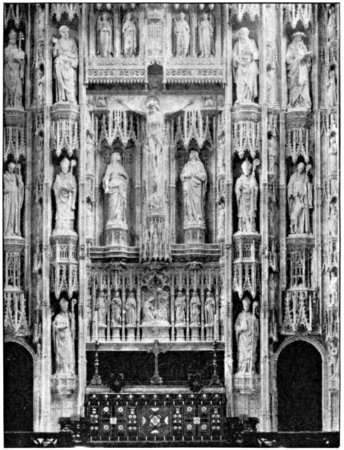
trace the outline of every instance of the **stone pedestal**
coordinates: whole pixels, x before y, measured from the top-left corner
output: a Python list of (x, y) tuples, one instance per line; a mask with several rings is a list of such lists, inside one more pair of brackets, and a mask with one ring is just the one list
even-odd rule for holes
[(57, 373), (51, 376), (51, 391), (54, 393), (65, 396), (70, 395), (76, 390), (77, 386), (77, 380), (76, 375), (73, 374)]
[(210, 341), (210, 342), (214, 341), (214, 324), (207, 324), (209, 325), (205, 325), (206, 335), (206, 341)]
[(99, 325), (98, 328), (98, 340), (101, 341), (105, 341), (106, 339), (106, 328), (107, 330), (106, 326)]
[(133, 325), (127, 325), (126, 327), (127, 333), (126, 340), (130, 342), (136, 341), (135, 340), (135, 331), (136, 327)]
[(179, 342), (184, 342), (185, 340), (185, 323), (179, 323), (181, 324), (177, 324), (175, 328), (176, 328), (176, 341)]
[(125, 225), (107, 225), (105, 231), (105, 245), (108, 246), (118, 246), (122, 245), (127, 246), (128, 242), (128, 227)]
[(120, 330), (121, 332), (121, 327), (120, 325), (116, 325), (111, 327), (112, 337), (111, 335), (112, 341), (120, 341), (121, 339)]
[(200, 339), (200, 325), (198, 324), (192, 324), (190, 325), (191, 333), (191, 341), (199, 341)]
[(155, 323), (153, 322), (150, 324), (141, 324), (142, 334), (142, 342), (152, 342), (157, 339), (160, 342), (165, 342), (170, 341), (170, 331), (171, 325), (167, 323), (166, 324), (159, 322)]
[(205, 227), (204, 225), (196, 224), (192, 224), (190, 225), (184, 226), (184, 240), (186, 244), (199, 243), (204, 243), (205, 239)]

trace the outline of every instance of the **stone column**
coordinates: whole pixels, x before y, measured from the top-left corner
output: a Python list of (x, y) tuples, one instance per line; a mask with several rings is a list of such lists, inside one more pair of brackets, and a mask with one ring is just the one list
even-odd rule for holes
[(191, 32), (190, 41), (190, 55), (191, 57), (195, 57), (197, 56), (196, 45), (197, 25), (197, 4), (193, 4), (195, 5), (190, 6), (190, 34)]

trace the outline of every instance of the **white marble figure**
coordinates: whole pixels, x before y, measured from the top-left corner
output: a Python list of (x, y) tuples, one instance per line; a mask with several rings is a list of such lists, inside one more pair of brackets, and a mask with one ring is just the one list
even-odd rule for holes
[(56, 177), (53, 188), (56, 204), (55, 227), (53, 234), (76, 234), (74, 230), (75, 211), (76, 207), (77, 183), (75, 177), (72, 172), (72, 165), (68, 159), (64, 158), (60, 163), (61, 171)]
[(104, 12), (98, 16), (97, 23), (97, 54), (103, 57), (110, 57), (113, 51), (112, 48), (113, 43), (112, 34), (112, 23), (110, 13)]
[(174, 42), (174, 47), (175, 51), (174, 52), (175, 56), (180, 57), (185, 57), (188, 53), (189, 49), (190, 37), (190, 27), (185, 17), (185, 15), (182, 11), (179, 15), (178, 21), (174, 16), (174, 33), (175, 37)]
[(111, 303), (111, 322), (112, 326), (120, 325), (121, 324), (122, 310), (122, 301), (120, 296), (119, 291), (116, 291)]
[(39, 106), (43, 104), (44, 100), (44, 96), (45, 78), (44, 72), (41, 67), (40, 69), (39, 67), (37, 74), (37, 105)]
[(251, 374), (256, 372), (255, 366), (257, 355), (257, 346), (259, 335), (259, 321), (255, 314), (257, 303), (254, 301), (253, 308), (253, 313), (250, 312), (250, 305), (251, 301), (248, 297), (244, 297), (243, 302), (243, 311), (238, 316), (235, 323), (235, 330), (238, 352), (238, 373), (243, 374), (247, 373)]
[(103, 180), (103, 186), (105, 194), (109, 195), (108, 212), (108, 218), (106, 224), (106, 228), (110, 228), (114, 226), (119, 226), (126, 225), (127, 221), (127, 205), (128, 181), (128, 176), (124, 168), (121, 163), (121, 157), (118, 152), (114, 152), (111, 156), (110, 164), (107, 167)]
[(175, 302), (175, 318), (176, 324), (185, 324), (186, 304), (186, 298), (182, 291), (180, 290), (179, 290), (176, 297)]
[(155, 300), (153, 295), (149, 295), (144, 302), (143, 307), (143, 323), (150, 323), (154, 322), (155, 318), (155, 313), (154, 302)]
[(311, 107), (310, 88), (309, 81), (309, 73), (311, 65), (312, 52), (308, 50), (303, 41), (303, 37), (306, 37), (305, 33), (301, 32), (296, 32), (293, 36), (293, 40), (288, 46), (286, 54), (287, 72), (287, 80), (289, 96), (288, 110), (309, 110)]
[(214, 296), (212, 292), (208, 291), (206, 297), (205, 305), (204, 309), (205, 313), (205, 324), (208, 325), (212, 325), (214, 324), (215, 310), (215, 301)]
[(77, 81), (78, 53), (77, 45), (74, 39), (69, 37), (69, 28), (66, 26), (60, 26), (59, 31), (61, 36), (58, 40), (56, 37), (52, 37), (53, 45), (53, 51), (56, 85), (56, 102), (67, 102), (75, 104), (77, 103), (76, 97)]
[(338, 288), (338, 284), (337, 267), (333, 267), (329, 273), (329, 284), (328, 288), (329, 292), (329, 305), (327, 306), (338, 306), (338, 295), (339, 293)]
[(161, 288), (157, 288), (157, 300), (158, 306), (155, 312), (155, 318), (161, 321), (168, 322), (169, 316), (169, 293)]
[(125, 321), (127, 325), (135, 325), (136, 323), (136, 300), (133, 292), (130, 292), (125, 305)]
[(11, 30), (9, 34), (9, 41), (8, 45), (5, 49), (4, 54), (4, 107), (22, 107), (23, 93), (24, 66), (25, 60), (25, 53), (17, 45), (17, 34), (15, 30)]
[(329, 6), (329, 16), (327, 26), (327, 35), (328, 43), (330, 44), (336, 41), (337, 37), (336, 24), (336, 9), (334, 5)]
[(258, 186), (252, 166), (252, 165), (247, 158), (241, 166), (243, 174), (237, 179), (235, 186), (235, 191), (238, 208), (238, 231), (247, 233), (256, 232), (256, 216), (258, 192)]
[(200, 57), (204, 57), (207, 58), (211, 57), (214, 52), (214, 42), (213, 38), (214, 30), (212, 23), (211, 18), (209, 19), (207, 12), (203, 12), (202, 17), (199, 23), (198, 28), (199, 41)]
[(337, 104), (337, 78), (336, 71), (335, 67), (331, 67), (329, 71), (329, 73), (327, 85), (327, 102), (328, 108), (332, 108), (336, 106)]
[(19, 163), (16, 170), (16, 163), (10, 162), (4, 175), (3, 184), (3, 231), (5, 237), (16, 236), (21, 236), (20, 226), (21, 224), (21, 209), (23, 205), (24, 195), (24, 182), (23, 184)]
[(218, 207), (218, 213), (217, 232), (217, 240), (220, 241), (224, 241), (225, 237), (225, 204), (223, 200), (219, 202)]
[(205, 168), (199, 157), (197, 150), (191, 150), (189, 156), (189, 160), (185, 165), (182, 170), (180, 177), (183, 184), (184, 208), (184, 225), (199, 225), (204, 226), (204, 204), (206, 191), (207, 175)]
[(107, 327), (107, 301), (106, 296), (104, 292), (100, 292), (100, 293), (97, 299), (97, 303), (96, 308), (98, 312), (98, 327), (105, 328)]
[(305, 167), (305, 165), (302, 161), (297, 166), (297, 171), (291, 175), (288, 185), (288, 201), (290, 224), (290, 234), (306, 234), (311, 233), (310, 215), (310, 211), (313, 207), (312, 185), (309, 179), (308, 173), (311, 168), (310, 164)]
[(333, 131), (330, 133), (329, 144), (329, 152), (328, 165), (328, 169), (329, 175), (335, 174), (338, 170), (337, 155), (338, 148), (337, 147), (337, 133)]
[(332, 236), (338, 236), (338, 211), (337, 202), (333, 199), (330, 203), (329, 208), (328, 227), (329, 235)]
[(191, 298), (190, 303), (190, 320), (191, 324), (196, 325), (200, 325), (200, 318), (201, 312), (200, 310), (201, 306), (201, 302), (199, 297), (197, 291), (194, 291)]
[(236, 103), (241, 104), (254, 103), (254, 99), (258, 96), (258, 88), (257, 84), (258, 70), (257, 62), (259, 58), (259, 53), (255, 41), (249, 38), (249, 30), (244, 27), (238, 31), (239, 38), (235, 44), (233, 50), (233, 60), (234, 78), (236, 85)]
[(72, 300), (72, 312), (69, 312), (68, 307), (68, 301), (63, 298), (59, 301), (61, 310), (56, 316), (52, 324), (53, 330), (53, 338), (55, 354), (56, 368), (56, 373), (67, 375), (75, 375), (75, 358), (74, 349), (75, 329), (74, 306), (76, 303), (75, 299)]
[(128, 12), (125, 17), (125, 19), (122, 27), (123, 41), (123, 53), (125, 57), (132, 57), (136, 55), (137, 49), (137, 28), (132, 16), (132, 13)]

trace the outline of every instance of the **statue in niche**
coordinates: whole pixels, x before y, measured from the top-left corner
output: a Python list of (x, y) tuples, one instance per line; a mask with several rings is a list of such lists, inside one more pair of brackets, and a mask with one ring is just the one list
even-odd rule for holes
[[(11, 30), (9, 33), (9, 42), (4, 52), (4, 107), (22, 107), (23, 88), (22, 87), (24, 76), (25, 53), (17, 45), (17, 34), (15, 30)], [(20, 32), (20, 41), (23, 39)]]
[(188, 101), (183, 105), (167, 111), (162, 111), (159, 98), (151, 95), (146, 98), (146, 111), (136, 107), (127, 104), (120, 100), (118, 102), (129, 110), (146, 117), (146, 137), (144, 145), (144, 156), (146, 171), (145, 177), (147, 185), (147, 200), (149, 211), (160, 210), (165, 199), (165, 162), (168, 156), (168, 145), (165, 133), (165, 117), (181, 111), (194, 102)]
[(256, 232), (256, 216), (258, 192), (258, 184), (255, 177), (255, 172), (254, 170), (259, 161), (254, 159), (253, 166), (247, 158), (241, 166), (243, 174), (237, 179), (235, 186), (235, 191), (238, 209), (238, 231), (246, 233)]
[(93, 239), (94, 235), (94, 228), (93, 209), (93, 205), (92, 201), (88, 198), (86, 202), (86, 221), (87, 219), (86, 226), (86, 235), (88, 239)]
[(212, 15), (209, 20), (208, 13), (204, 12), (203, 11), (202, 16), (198, 26), (199, 45), (200, 53), (200, 57), (204, 57), (209, 58), (214, 54), (214, 40), (213, 36), (214, 32), (214, 28), (212, 22)]
[(329, 209), (329, 220), (328, 225), (329, 235), (332, 236), (338, 236), (338, 210), (337, 203), (336, 199), (334, 199), (330, 202)]
[(69, 28), (66, 26), (61, 26), (59, 30), (61, 37), (58, 39), (54, 37), (52, 38), (53, 44), (53, 52), (56, 83), (56, 102), (67, 102), (75, 104), (77, 103), (76, 98), (77, 80), (78, 52), (77, 45), (74, 39), (69, 37)]
[(40, 67), (37, 72), (37, 102), (38, 106), (42, 105), (44, 101), (44, 97), (45, 79), (44, 70)]
[(104, 292), (100, 292), (99, 297), (98, 295), (96, 309), (98, 313), (98, 327), (106, 328), (107, 326), (107, 301), (106, 296)]
[(302, 39), (307, 36), (302, 32), (294, 32), (292, 42), (288, 46), (286, 55), (287, 71), (287, 80), (289, 95), (289, 100), (288, 109), (296, 109), (307, 110), (311, 109), (311, 104), (309, 80), (309, 73), (311, 66), (312, 52), (308, 50)]
[(104, 12), (98, 16), (97, 23), (97, 54), (103, 57), (109, 57), (113, 53), (112, 46), (113, 39), (112, 38), (112, 22), (110, 14), (106, 12)]
[(185, 57), (188, 53), (189, 49), (190, 37), (190, 27), (185, 17), (185, 13), (181, 12), (178, 19), (174, 16), (174, 32), (175, 38), (173, 42), (174, 44), (174, 52), (175, 56), (180, 57)]
[(270, 273), (269, 276), (269, 299), (268, 297), (269, 303), (270, 314), (269, 321), (269, 336), (274, 342), (278, 342), (278, 323), (276, 315), (276, 306), (278, 303), (278, 294), (276, 290), (278, 286), (275, 273)]
[(309, 179), (309, 175), (308, 174), (311, 168), (311, 164), (306, 166), (302, 161), (297, 166), (297, 171), (291, 175), (288, 185), (288, 202), (290, 222), (290, 234), (306, 234), (311, 233), (310, 218), (310, 211), (313, 207), (312, 185)]
[(111, 306), (112, 326), (120, 325), (121, 324), (122, 310), (122, 301), (118, 291), (116, 291), (115, 294), (114, 298), (112, 299)]
[(250, 307), (251, 301), (247, 296), (242, 300), (243, 306), (243, 311), (238, 316), (235, 323), (235, 330), (238, 352), (238, 373), (243, 374), (247, 373), (251, 374), (256, 372), (255, 366), (257, 355), (257, 346), (259, 335), (259, 321), (255, 313), (258, 303), (256, 302), (253, 303), (253, 310), (251, 314)]
[(215, 310), (215, 301), (213, 293), (210, 291), (208, 291), (206, 296), (205, 307), (205, 324), (208, 325), (212, 325), (214, 324)]
[(217, 240), (220, 241), (224, 241), (225, 239), (225, 203), (223, 199), (222, 198), (219, 202), (218, 207), (218, 224), (217, 230), (218, 228), (217, 236)]
[(154, 321), (155, 319), (155, 310), (154, 305), (155, 299), (153, 295), (149, 295), (144, 302), (143, 307), (143, 323), (150, 323)]
[(198, 325), (200, 325), (201, 306), (201, 302), (199, 297), (197, 291), (194, 291), (191, 298), (190, 303), (190, 320), (191, 324)]
[(52, 324), (53, 330), (53, 338), (55, 353), (56, 369), (56, 373), (70, 375), (75, 375), (75, 357), (74, 350), (75, 326), (74, 307), (76, 303), (76, 299), (72, 299), (72, 311), (69, 313), (68, 306), (68, 302), (64, 297), (59, 302), (61, 310), (56, 316)]
[(10, 162), (4, 175), (3, 184), (3, 212), (4, 220), (3, 224), (5, 237), (14, 236), (21, 236), (20, 228), (21, 222), (21, 209), (23, 205), (24, 197), (24, 185), (21, 174), (20, 164), (17, 164)]
[(128, 12), (125, 17), (122, 29), (123, 39), (123, 53), (125, 57), (132, 57), (136, 55), (137, 49), (137, 30), (132, 13)]
[(53, 189), (55, 196), (56, 205), (55, 226), (53, 234), (59, 234), (63, 233), (70, 234), (76, 234), (74, 230), (75, 211), (76, 207), (77, 184), (76, 179), (72, 172), (75, 161), (70, 162), (67, 158), (63, 158), (60, 164), (61, 172), (57, 175), (53, 185)]
[(329, 287), (328, 285), (329, 291), (329, 306), (338, 306), (338, 293), (339, 295), (338, 286), (338, 282), (337, 269), (338, 268), (334, 267), (330, 270), (329, 275)]
[(135, 325), (136, 321), (136, 300), (133, 292), (131, 291), (126, 301), (125, 308), (126, 315), (125, 316), (126, 321), (125, 319), (127, 325)]
[(266, 75), (267, 73), (266, 84), (266, 101), (268, 106), (272, 107), (277, 103), (276, 94), (276, 82), (277, 84), (276, 76), (276, 72), (274, 67), (270, 64), (267, 65), (267, 70)]
[(329, 6), (329, 16), (327, 26), (327, 37), (329, 45), (333, 42), (335, 42), (337, 38), (336, 34), (336, 9), (334, 5)]
[(196, 150), (191, 150), (189, 154), (189, 160), (185, 165), (182, 170), (180, 177), (183, 184), (184, 206), (184, 225), (195, 224), (204, 226), (204, 204), (206, 191), (207, 175), (205, 168), (202, 162), (200, 161), (198, 153)]
[(129, 182), (127, 173), (121, 163), (121, 158), (120, 153), (116, 152), (111, 155), (111, 159), (110, 163), (107, 167), (103, 180), (103, 186), (105, 194), (109, 195), (108, 212), (108, 219), (106, 223), (106, 227), (109, 227), (121, 225), (126, 225), (127, 219), (127, 202), (128, 182)]
[(165, 322), (168, 322), (169, 316), (169, 295), (167, 291), (166, 291), (161, 288), (157, 288), (157, 299), (158, 307), (156, 311), (156, 319), (161, 320)]
[(186, 298), (182, 291), (180, 289), (177, 294), (177, 296), (175, 300), (175, 318), (176, 324), (183, 324), (185, 323), (186, 305)]
[(257, 84), (258, 70), (257, 60), (259, 59), (259, 53), (255, 41), (249, 38), (249, 30), (243, 26), (238, 32), (239, 39), (235, 44), (233, 50), (234, 78), (236, 85), (236, 104), (254, 103), (254, 99), (258, 96), (258, 88)]
[(334, 65), (330, 67), (329, 73), (327, 87), (327, 103), (329, 108), (334, 108), (337, 104), (337, 80), (336, 69)]

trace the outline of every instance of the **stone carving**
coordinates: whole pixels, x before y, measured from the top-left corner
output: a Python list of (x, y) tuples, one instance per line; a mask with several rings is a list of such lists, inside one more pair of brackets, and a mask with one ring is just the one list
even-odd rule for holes
[(175, 300), (175, 318), (176, 324), (183, 324), (185, 323), (186, 305), (186, 298), (182, 291), (180, 289), (177, 294), (177, 296)]
[(112, 26), (112, 22), (110, 14), (106, 12), (104, 12), (98, 16), (97, 23), (97, 54), (103, 57), (109, 57), (113, 52)]
[(235, 191), (238, 208), (238, 231), (240, 232), (249, 233), (256, 232), (256, 216), (258, 192), (258, 184), (255, 177), (255, 168), (259, 163), (258, 159), (253, 161), (253, 166), (247, 158), (241, 166), (243, 174), (237, 179), (235, 186)]
[(329, 235), (332, 236), (338, 236), (338, 207), (337, 202), (335, 197), (330, 203), (329, 206), (328, 227)]
[(16, 236), (21, 236), (20, 226), (21, 224), (21, 209), (23, 205), (24, 195), (24, 185), (21, 174), (20, 165), (10, 162), (4, 175), (3, 198), (3, 208), (4, 220), (3, 224), (5, 237)]
[(123, 39), (123, 53), (125, 57), (131, 57), (136, 55), (137, 49), (137, 30), (132, 13), (128, 12), (125, 17), (122, 29)]
[(130, 292), (125, 305), (125, 320), (127, 325), (135, 325), (136, 323), (136, 300), (133, 292)]
[(328, 169), (329, 175), (336, 174), (338, 169), (337, 158), (337, 135), (336, 131), (331, 131), (329, 141), (329, 152), (328, 165)]
[(208, 13), (202, 12), (202, 17), (199, 23), (198, 28), (199, 42), (199, 46), (200, 56), (208, 58), (214, 54), (214, 40), (213, 36), (214, 32), (214, 28), (212, 22), (212, 15), (209, 20)]
[[(24, 76), (24, 66), (25, 54), (23, 50), (17, 46), (17, 34), (15, 30), (11, 30), (9, 34), (9, 41), (8, 45), (5, 49), (4, 56), (4, 107), (22, 107), (23, 88), (22, 87)], [(23, 40), (22, 33), (20, 33), (19, 41)]]
[(243, 311), (238, 316), (235, 323), (235, 331), (238, 349), (238, 374), (249, 374), (256, 373), (255, 365), (257, 356), (257, 346), (259, 335), (259, 321), (255, 313), (258, 303), (254, 301), (252, 313), (250, 311), (250, 305), (251, 301), (247, 296), (242, 300), (243, 306)]
[(320, 327), (319, 310), (319, 300), (315, 292), (304, 288), (301, 285), (300, 289), (288, 291), (283, 302), (283, 307), (282, 311), (283, 317), (281, 332), (284, 334), (292, 334), (298, 332), (319, 332)]
[(288, 185), (288, 202), (290, 222), (290, 234), (306, 234), (311, 233), (310, 211), (313, 207), (312, 185), (309, 179), (309, 175), (308, 174), (311, 168), (311, 164), (306, 166), (302, 161), (297, 166), (297, 170), (290, 178)]
[(103, 186), (105, 194), (109, 195), (108, 212), (108, 218), (106, 224), (106, 228), (111, 228), (120, 225), (126, 225), (127, 219), (127, 202), (128, 180), (128, 176), (124, 168), (121, 163), (121, 157), (119, 153), (116, 152), (111, 155), (111, 161), (106, 170), (103, 180)]
[(337, 267), (332, 267), (329, 273), (329, 283), (328, 287), (329, 291), (329, 297), (328, 306), (338, 306), (338, 296), (339, 292), (338, 288), (338, 284)]
[(55, 227), (53, 234), (60, 234), (75, 235), (74, 226), (76, 204), (77, 186), (76, 179), (72, 172), (75, 162), (73, 159), (71, 162), (65, 157), (60, 163), (61, 171), (56, 177), (53, 188), (56, 204)]
[(286, 56), (289, 99), (288, 109), (308, 110), (311, 109), (311, 104), (309, 80), (309, 73), (311, 65), (312, 52), (308, 50), (302, 39), (307, 36), (302, 32), (297, 32), (293, 34), (293, 39), (287, 50)]
[(336, 106), (337, 104), (337, 79), (336, 68), (333, 64), (330, 69), (329, 72), (327, 86), (327, 102), (328, 108), (332, 108)]
[(120, 296), (119, 291), (116, 291), (111, 303), (111, 319), (112, 317), (111, 324), (112, 326), (116, 326), (121, 324), (122, 312), (122, 301)]
[(205, 324), (208, 325), (212, 325), (214, 324), (215, 312), (215, 301), (214, 296), (212, 292), (208, 291), (206, 296), (205, 307)]
[(204, 226), (204, 204), (207, 180), (207, 174), (203, 164), (200, 160), (197, 150), (191, 150), (189, 154), (189, 160), (185, 165), (182, 170), (180, 177), (183, 184), (184, 206), (184, 225), (199, 225)]
[(107, 301), (106, 296), (104, 292), (100, 292), (98, 297), (97, 300), (96, 309), (98, 313), (98, 327), (101, 328), (106, 328), (107, 326)]
[(257, 62), (259, 58), (259, 53), (255, 41), (249, 38), (249, 30), (244, 27), (238, 31), (239, 39), (235, 44), (233, 50), (234, 78), (236, 85), (236, 104), (254, 103), (254, 99), (258, 96), (258, 88), (257, 84), (258, 70)]
[(174, 16), (174, 35), (175, 37), (173, 41), (174, 47), (174, 52), (175, 56), (179, 57), (183, 57), (187, 56), (189, 50), (190, 36), (190, 28), (189, 24), (185, 18), (185, 13), (181, 12), (178, 19)]
[(89, 174), (94, 174), (94, 149), (95, 147), (93, 137), (91, 134), (87, 133), (86, 142), (86, 173)]
[(197, 291), (194, 291), (191, 298), (190, 303), (190, 320), (191, 324), (196, 325), (200, 325), (201, 306), (201, 302), (198, 294)]
[(60, 26), (59, 31), (61, 36), (58, 40), (56, 37), (52, 37), (53, 47), (53, 52), (56, 83), (56, 102), (67, 102), (76, 104), (77, 75), (76, 70), (78, 66), (78, 52), (77, 45), (74, 39), (69, 37), (69, 28), (66, 26)]
[(45, 14), (44, 9), (43, 9), (39, 6), (38, 5), (37, 12), (37, 36), (39, 41), (44, 40), (45, 22), (44, 24), (45, 18)]
[(220, 241), (224, 241), (225, 239), (225, 203), (223, 199), (222, 198), (219, 202), (218, 207), (218, 211), (217, 236), (217, 240)]
[(40, 67), (37, 71), (37, 105), (39, 106), (43, 104), (44, 98), (45, 79), (44, 70), (41, 68)]
[(329, 10), (329, 14), (327, 26), (327, 37), (329, 44), (337, 40), (337, 34), (336, 27), (337, 29), (336, 22), (336, 10), (335, 5), (330, 5)]
[(75, 357), (74, 350), (75, 328), (74, 307), (76, 303), (75, 299), (72, 300), (71, 305), (71, 313), (68, 309), (68, 302), (64, 297), (60, 301), (60, 305), (61, 311), (56, 316), (53, 322), (53, 338), (55, 353), (56, 369), (56, 373), (74, 375), (75, 371)]
[(165, 325), (169, 324), (168, 318), (169, 312), (169, 293), (162, 289), (162, 288), (157, 287), (155, 296), (152, 292), (147, 292), (146, 298), (143, 305), (143, 324), (156, 324)]

